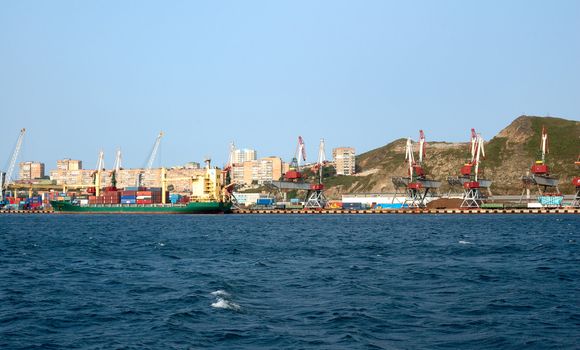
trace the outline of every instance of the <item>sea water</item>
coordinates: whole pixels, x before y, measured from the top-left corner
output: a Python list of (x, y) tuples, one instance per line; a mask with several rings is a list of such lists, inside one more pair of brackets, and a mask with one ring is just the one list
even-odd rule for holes
[(580, 215), (192, 215), (188, 216), (60, 215), (0, 215), (0, 349), (116, 349), (206, 349), (500, 349), (571, 349), (580, 348)]

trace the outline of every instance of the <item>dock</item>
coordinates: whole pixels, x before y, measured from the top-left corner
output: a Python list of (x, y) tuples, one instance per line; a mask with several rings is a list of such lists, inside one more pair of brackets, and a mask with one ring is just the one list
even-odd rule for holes
[(234, 214), (307, 214), (320, 215), (337, 214), (341, 215), (364, 214), (417, 214), (580, 214), (580, 208), (560, 208), (546, 209), (548, 208), (536, 209), (529, 208), (527, 209), (409, 209), (383, 210), (379, 209), (353, 210), (328, 209), (320, 210), (309, 209), (301, 210), (279, 210), (275, 209), (271, 210), (245, 209), (238, 209), (233, 211)]

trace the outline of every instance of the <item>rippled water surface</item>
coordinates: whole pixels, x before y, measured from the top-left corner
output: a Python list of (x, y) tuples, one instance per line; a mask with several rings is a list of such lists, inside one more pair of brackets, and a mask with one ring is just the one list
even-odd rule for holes
[(433, 215), (271, 216), (220, 215), (216, 216), (160, 216), (0, 215), (0, 349), (39, 348), (146, 348), (303, 349), (417, 349), (580, 348), (580, 217), (572, 215), (438, 216)]

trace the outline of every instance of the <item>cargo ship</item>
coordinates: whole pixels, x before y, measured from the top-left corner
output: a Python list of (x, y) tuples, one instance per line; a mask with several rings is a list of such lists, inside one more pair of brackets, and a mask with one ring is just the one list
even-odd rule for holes
[[(176, 194), (169, 195), (167, 188), (166, 171), (162, 168), (161, 176), (162, 188), (129, 187), (124, 189), (117, 189), (114, 185), (101, 191), (100, 186), (91, 187), (87, 192), (95, 194), (85, 199), (74, 198), (49, 201), (54, 211), (58, 213), (107, 214), (208, 214), (227, 213), (231, 212), (232, 203), (224, 193), (224, 187), (222, 183), (220, 173), (215, 169), (209, 169), (209, 163), (205, 175), (191, 178), (191, 184), (192, 196), (180, 196)], [(95, 184), (100, 184), (100, 175), (97, 171), (95, 178)]]
[(112, 213), (129, 214), (196, 214), (227, 213), (231, 211), (231, 203), (214, 201), (208, 202), (192, 202), (181, 204), (93, 204), (83, 205), (69, 201), (49, 201), (55, 212), (72, 213), (80, 213), (87, 214), (91, 213), (104, 214)]

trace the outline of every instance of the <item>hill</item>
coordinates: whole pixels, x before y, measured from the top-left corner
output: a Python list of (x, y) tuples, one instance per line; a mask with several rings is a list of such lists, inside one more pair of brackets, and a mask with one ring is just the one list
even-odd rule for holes
[[(549, 152), (547, 161), (552, 173), (560, 176), (560, 190), (564, 193), (572, 193), (571, 179), (580, 172), (573, 164), (580, 152), (580, 122), (552, 117), (520, 116), (485, 144), (486, 158), (482, 163), (486, 177), (493, 180), (492, 190), (493, 194), (521, 194), (521, 178), (529, 169), (538, 154), (542, 125), (547, 128), (549, 136)], [(327, 194), (330, 198), (338, 198), (343, 193), (380, 192), (393, 192), (392, 176), (406, 176), (406, 166), (404, 162), (405, 139), (398, 139), (384, 146), (359, 155), (356, 159), (357, 167), (357, 176), (338, 176), (325, 179)], [(449, 189), (446, 182), (447, 176), (458, 176), (459, 169), (468, 157), (469, 149), (468, 143), (432, 142), (428, 140), (427, 155), (425, 162), (425, 169), (430, 176), (443, 182), (441, 191), (445, 192)]]

